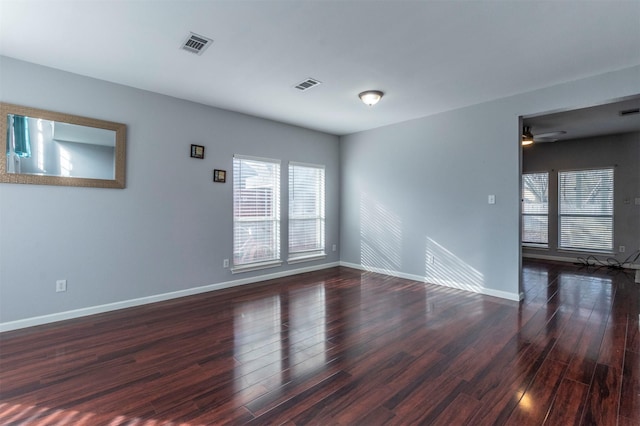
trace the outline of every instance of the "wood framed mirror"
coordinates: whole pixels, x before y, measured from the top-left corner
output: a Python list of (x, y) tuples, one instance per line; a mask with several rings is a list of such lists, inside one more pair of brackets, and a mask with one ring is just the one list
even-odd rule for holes
[(4, 146), (6, 155), (0, 163), (0, 182), (66, 186), (110, 188), (125, 188), (126, 124), (119, 123), (33, 108), (0, 102), (0, 134), (5, 142)]

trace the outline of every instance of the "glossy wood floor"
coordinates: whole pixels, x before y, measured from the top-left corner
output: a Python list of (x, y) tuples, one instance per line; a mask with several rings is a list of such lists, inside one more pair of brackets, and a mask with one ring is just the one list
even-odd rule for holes
[(3, 334), (0, 338), (0, 425), (199, 425), (204, 424), (427, 425), (640, 425), (640, 377), (639, 286), (631, 273), (579, 268), (571, 265), (524, 261), (525, 300), (520, 303), (344, 268), (336, 268), (264, 283)]

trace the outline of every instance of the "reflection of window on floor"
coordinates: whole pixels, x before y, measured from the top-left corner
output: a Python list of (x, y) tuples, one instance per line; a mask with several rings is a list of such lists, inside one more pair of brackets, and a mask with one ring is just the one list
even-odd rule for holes
[(263, 382), (279, 385), (283, 380), (283, 362), (286, 358), (287, 349), (283, 342), (283, 321), (280, 295), (274, 295), (253, 299), (233, 304), (234, 316), (233, 320), (234, 328), (233, 342), (234, 346), (233, 361), (235, 365), (233, 370), (234, 374), (233, 380), (235, 392), (234, 398), (255, 398), (255, 388), (260, 387)]
[(325, 171), (324, 166), (319, 166), (295, 163), (291, 162), (289, 166), (289, 260), (298, 260), (309, 259), (325, 255)]
[(316, 372), (326, 366), (327, 358), (327, 332), (326, 328), (327, 320), (324, 282), (313, 286), (289, 290), (289, 325), (288, 329), (289, 337), (289, 361), (293, 378)]
[(613, 247), (613, 195), (614, 173), (613, 168), (572, 171), (558, 172), (559, 188), (559, 248), (570, 249), (600, 251), (611, 251)]
[(280, 164), (279, 160), (258, 159), (248, 157), (234, 156), (233, 165), (234, 229), (234, 255), (233, 262), (234, 266), (246, 267), (257, 264), (269, 264), (279, 262), (280, 256)]
[(545, 171), (544, 173), (528, 173), (522, 175), (522, 241), (523, 245), (538, 247), (548, 247), (548, 191), (549, 175)]

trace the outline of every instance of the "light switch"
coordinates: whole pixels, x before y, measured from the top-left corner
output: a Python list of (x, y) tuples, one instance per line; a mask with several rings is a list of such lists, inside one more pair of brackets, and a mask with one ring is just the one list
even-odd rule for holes
[(495, 195), (488, 195), (488, 204), (495, 204), (496, 202), (496, 200)]

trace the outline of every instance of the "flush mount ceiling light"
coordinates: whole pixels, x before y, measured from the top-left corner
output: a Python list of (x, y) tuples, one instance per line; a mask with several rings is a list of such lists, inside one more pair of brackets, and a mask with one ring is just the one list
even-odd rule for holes
[(534, 143), (534, 138), (529, 126), (524, 126), (523, 129), (521, 145), (524, 146), (528, 146)]
[(359, 97), (362, 101), (364, 103), (369, 106), (372, 106), (379, 102), (379, 101), (382, 97), (384, 94), (383, 92), (376, 90), (367, 90), (369, 91), (360, 92)]

